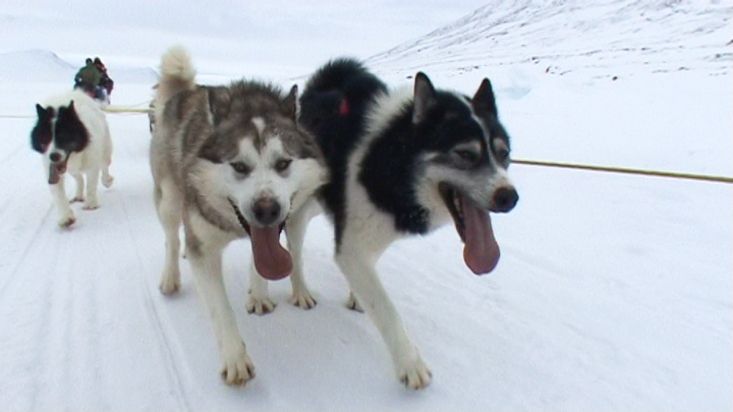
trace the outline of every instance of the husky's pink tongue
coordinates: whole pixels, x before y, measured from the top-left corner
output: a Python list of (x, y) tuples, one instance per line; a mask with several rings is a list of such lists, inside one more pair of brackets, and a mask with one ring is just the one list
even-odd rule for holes
[(276, 280), (281, 279), (289, 275), (292, 271), (293, 265), (291, 256), (288, 251), (283, 248), (279, 242), (280, 232), (279, 227), (272, 227), (260, 228), (252, 226), (250, 232), (254, 262), (258, 273), (269, 280)]
[(463, 199), (462, 198), (463, 213), (465, 226), (464, 233), (464, 260), (467, 266), (477, 275), (485, 274), (491, 272), (496, 266), (499, 260), (500, 254), (500, 250), (493, 233), (490, 217), (488, 212), (478, 208)]

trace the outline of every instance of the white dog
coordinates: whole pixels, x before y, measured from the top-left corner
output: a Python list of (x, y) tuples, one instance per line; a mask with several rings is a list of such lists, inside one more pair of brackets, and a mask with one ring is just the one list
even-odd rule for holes
[[(52, 194), (59, 214), (58, 224), (62, 227), (69, 227), (76, 221), (64, 188), (64, 175), (67, 170), (76, 180), (76, 190), (71, 202), (84, 202), (83, 209), (92, 210), (99, 208), (97, 189), (101, 174), (102, 184), (109, 188), (114, 180), (108, 170), (111, 162), (112, 144), (105, 116), (98, 103), (81, 91), (76, 90), (48, 99), (43, 105), (37, 104), (36, 108), (38, 117), (37, 122), (31, 133), (31, 144), (34, 149), (43, 155), (43, 162)], [(86, 192), (84, 178), (86, 174)]]

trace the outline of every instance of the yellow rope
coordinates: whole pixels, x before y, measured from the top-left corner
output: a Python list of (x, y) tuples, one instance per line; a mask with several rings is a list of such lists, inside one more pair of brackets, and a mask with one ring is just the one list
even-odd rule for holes
[(0, 118), (20, 119), (23, 118), (34, 118), (37, 116), (25, 115), (1, 115), (0, 113)]
[[(102, 110), (108, 113), (119, 114), (145, 114), (152, 113), (152, 109), (148, 108), (134, 107), (141, 105), (129, 106), (125, 106), (109, 105), (111, 106), (102, 107)], [(24, 115), (4, 114), (0, 114), (0, 118), (20, 119), (25, 118), (35, 118), (35, 115)]]
[(145, 114), (153, 112), (150, 108), (140, 108), (125, 106), (106, 106), (108, 107), (103, 107), (103, 111), (110, 113), (117, 113), (122, 114), (126, 113), (133, 114)]
[(705, 181), (730, 184), (733, 184), (733, 178), (731, 177), (683, 173), (662, 171), (639, 169), (615, 167), (588, 165), (568, 163), (541, 161), (518, 159), (513, 159), (511, 164), (516, 164), (533, 166), (548, 167), (571, 169), (624, 174), (652, 176), (661, 177)]

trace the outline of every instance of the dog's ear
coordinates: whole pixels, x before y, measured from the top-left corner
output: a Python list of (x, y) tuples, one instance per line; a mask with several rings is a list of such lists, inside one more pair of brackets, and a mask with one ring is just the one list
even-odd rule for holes
[(68, 151), (73, 152), (79, 152), (83, 150), (89, 142), (89, 133), (87, 128), (81, 120), (75, 110), (74, 102), (70, 101), (68, 106), (60, 106), (58, 109), (58, 114), (56, 123), (54, 127), (59, 137), (59, 131), (62, 131), (61, 135), (66, 136), (63, 140), (63, 144)]
[(74, 110), (74, 102), (73, 100), (69, 100), (69, 104), (65, 107), (63, 106), (59, 107), (59, 115), (61, 115), (62, 110), (66, 116), (68, 113), (72, 113), (75, 117), (76, 115), (76, 110)]
[(484, 78), (479, 87), (472, 100), (473, 107), (476, 113), (481, 114), (490, 114), (497, 118), (498, 113), (494, 94), (490, 80), (488, 78)]
[(218, 125), (229, 113), (231, 100), (231, 96), (228, 89), (225, 87), (211, 87), (207, 89), (208, 93), (209, 107), (215, 125)]
[(51, 109), (47, 110), (38, 104), (36, 104), (36, 109), (38, 116), (38, 120), (31, 133), (31, 147), (36, 151), (40, 153), (44, 153), (50, 144), (52, 139), (52, 130), (51, 119), (48, 115), (51, 111)]
[(423, 72), (418, 72), (415, 77), (414, 90), (414, 104), (412, 120), (413, 124), (419, 124), (426, 118), (429, 111), (436, 103), (436, 91), (428, 77)]
[(298, 88), (297, 84), (292, 86), (289, 93), (283, 101), (283, 107), (285, 111), (286, 115), (296, 121), (298, 109)]
[(213, 163), (222, 163), (221, 155), (220, 150), (218, 150), (217, 142), (216, 138), (212, 136), (202, 145), (199, 151), (198, 156), (209, 161)]

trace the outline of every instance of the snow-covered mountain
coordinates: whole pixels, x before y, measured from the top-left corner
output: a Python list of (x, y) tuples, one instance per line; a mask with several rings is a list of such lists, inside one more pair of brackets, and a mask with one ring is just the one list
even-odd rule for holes
[[(7, 82), (29, 81), (34, 82), (66, 82), (72, 85), (74, 74), (84, 63), (83, 59), (73, 63), (60, 57), (54, 52), (47, 50), (30, 50), (0, 53), (0, 81)], [(128, 67), (116, 65), (110, 69), (110, 74), (116, 82), (142, 83), (153, 84), (157, 78), (157, 74), (152, 68), (140, 67)], [(89, 55), (90, 58), (96, 55)]]
[(372, 65), (404, 71), (417, 70), (446, 70), (455, 75), (494, 66), (533, 64), (546, 71), (558, 74), (585, 72), (604, 77), (701, 69), (716, 75), (728, 74), (733, 63), (733, 30), (731, 24), (733, 5), (729, 2), (717, 0), (606, 0), (589, 2), (581, 0), (494, 0), (466, 16), (415, 40), (406, 42), (370, 58)]
[[(55, 81), (72, 79), (76, 70), (75, 66), (60, 58), (56, 53), (46, 50), (25, 50), (16, 52), (0, 53), (0, 81)], [(42, 74), (43, 78), (36, 77)]]

